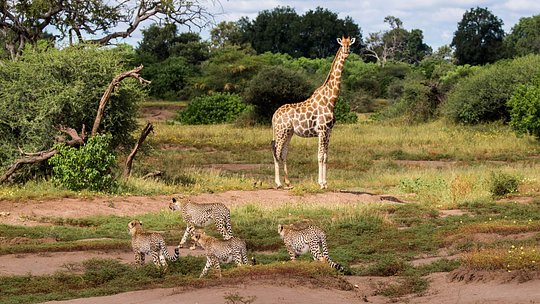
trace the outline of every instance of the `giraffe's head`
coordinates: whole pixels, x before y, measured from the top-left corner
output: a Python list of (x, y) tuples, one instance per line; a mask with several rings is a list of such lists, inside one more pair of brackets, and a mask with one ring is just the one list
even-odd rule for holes
[(355, 40), (355, 38), (345, 37), (341, 37), (343, 38), (337, 38), (337, 42), (340, 44), (342, 53), (346, 59), (350, 52), (350, 45), (354, 44)]

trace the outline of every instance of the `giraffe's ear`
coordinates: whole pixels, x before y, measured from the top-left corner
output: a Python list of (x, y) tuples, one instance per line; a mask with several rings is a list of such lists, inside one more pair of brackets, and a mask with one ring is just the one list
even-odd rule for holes
[(350, 45), (354, 44), (356, 40), (356, 38), (351, 38), (350, 43)]
[(343, 44), (342, 43), (342, 39), (341, 38), (337, 38), (337, 40), (338, 44), (342, 46)]

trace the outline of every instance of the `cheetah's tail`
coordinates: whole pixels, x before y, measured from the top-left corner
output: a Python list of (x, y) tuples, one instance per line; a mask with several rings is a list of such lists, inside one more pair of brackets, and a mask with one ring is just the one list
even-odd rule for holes
[(328, 260), (329, 265), (333, 268), (341, 272), (344, 272), (345, 271), (342, 265), (338, 263), (334, 262), (330, 260)]

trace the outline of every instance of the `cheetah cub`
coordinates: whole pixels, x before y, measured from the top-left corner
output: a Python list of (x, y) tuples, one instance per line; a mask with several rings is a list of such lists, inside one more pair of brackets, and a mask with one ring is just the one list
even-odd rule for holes
[[(183, 218), (187, 225), (185, 232), (179, 244), (180, 249), (187, 242), (189, 237), (195, 229), (195, 227), (202, 228), (214, 222), (217, 229), (226, 241), (233, 236), (230, 217), (230, 210), (224, 205), (220, 203), (200, 204), (188, 201), (179, 202), (174, 198), (172, 198), (172, 202), (169, 204), (169, 208), (174, 211), (180, 210)], [(189, 248), (194, 251), (195, 245), (193, 245)]]
[(162, 236), (158, 233), (146, 232), (142, 230), (142, 222), (138, 220), (132, 220), (128, 225), (129, 232), (132, 237), (131, 244), (135, 257), (136, 264), (140, 265), (144, 265), (146, 254), (152, 254), (153, 263), (159, 268), (163, 267), (166, 271), (167, 267), (166, 259), (172, 262), (177, 260), (179, 256), (179, 249), (175, 248), (173, 257), (169, 255), (166, 244)]
[(212, 265), (218, 272), (220, 279), (222, 276), (220, 266), (220, 262), (227, 263), (235, 262), (239, 266), (247, 263), (247, 253), (245, 241), (236, 237), (232, 237), (227, 240), (219, 240), (213, 237), (209, 236), (203, 231), (201, 232), (195, 232), (192, 238), (193, 241), (204, 249), (206, 254), (207, 260), (206, 264), (200, 276), (200, 278), (206, 275)]
[[(304, 222), (287, 225), (278, 225), (278, 231), (285, 244), (291, 260), (295, 260), (300, 255), (310, 251), (314, 260), (325, 261), (332, 267), (340, 271), (344, 271), (343, 267), (339, 264), (332, 261), (329, 256), (325, 232), (318, 227)], [(322, 254), (320, 248), (320, 247), (322, 247)]]

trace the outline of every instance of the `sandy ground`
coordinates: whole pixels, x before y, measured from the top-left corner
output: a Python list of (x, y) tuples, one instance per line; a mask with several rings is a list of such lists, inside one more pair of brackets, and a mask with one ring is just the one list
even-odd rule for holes
[[(52, 303), (158, 303), (298, 303), (302, 304), (329, 303), (513, 303), (540, 303), (540, 279), (535, 279), (522, 283), (493, 276), (490, 280), (466, 281), (451, 280), (448, 273), (437, 273), (429, 275), (430, 287), (422, 296), (414, 295), (399, 299), (393, 299), (374, 295), (379, 288), (399, 279), (391, 277), (344, 277), (357, 288), (351, 291), (320, 288), (316, 289), (283, 280), (279, 282), (259, 281), (255, 280), (236, 286), (223, 286), (200, 289), (190, 289), (186, 290), (181, 288), (144, 290), (122, 293), (106, 297), (84, 298)], [(0, 224), (23, 225), (38, 225), (43, 224), (32, 219), (42, 217), (82, 217), (99, 214), (125, 215), (132, 216), (167, 209), (171, 196), (156, 196), (154, 197), (119, 197), (88, 199), (75, 199), (69, 198), (53, 200), (9, 201), (0, 201)], [(246, 203), (259, 203), (265, 206), (273, 207), (289, 203), (321, 205), (358, 203), (396, 203), (397, 198), (361, 193), (330, 192), (300, 196), (295, 196), (286, 191), (270, 189), (249, 191), (230, 191), (213, 194), (202, 194), (188, 197), (194, 202), (221, 202), (231, 207), (239, 206)], [(0, 275), (49, 274), (59, 271), (81, 271), (81, 264), (85, 259), (97, 257), (117, 259), (122, 262), (129, 263), (133, 261), (132, 253), (125, 251), (112, 250), (106, 251), (62, 252), (31, 254), (0, 255)], [(202, 254), (202, 251), (193, 251), (182, 249), (181, 256)], [(441, 216), (448, 216), (460, 214), (459, 210), (441, 212)], [(4, 242), (23, 242), (29, 239), (8, 240), (0, 236), (0, 245)], [(431, 261), (432, 257), (422, 257), (416, 262), (420, 264)], [(245, 301), (227, 302), (231, 295)]]

